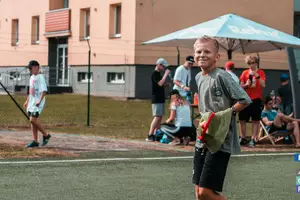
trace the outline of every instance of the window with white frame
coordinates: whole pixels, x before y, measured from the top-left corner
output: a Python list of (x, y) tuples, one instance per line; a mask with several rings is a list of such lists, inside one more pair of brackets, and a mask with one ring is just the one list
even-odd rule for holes
[(33, 17), (32, 18), (32, 35), (31, 33), (32, 40), (32, 44), (39, 44), (39, 25), (40, 19), (39, 21), (39, 16), (35, 16)]
[(108, 72), (107, 75), (107, 83), (116, 84), (125, 84), (125, 73), (123, 72)]
[(17, 19), (13, 19), (12, 22), (12, 30), (11, 37), (12, 35), (11, 40), (11, 45), (14, 46), (18, 45), (19, 41), (19, 20)]
[(109, 33), (111, 38), (119, 38), (121, 37), (121, 33), (122, 13), (122, 8), (121, 4), (114, 4), (110, 6), (110, 33)]
[(90, 8), (85, 8), (87, 9), (81, 9), (80, 16), (81, 17), (80, 22), (81, 20), (80, 25), (80, 40), (85, 40), (89, 39), (90, 35)]
[(117, 37), (121, 37), (121, 5), (117, 5), (116, 7), (115, 5), (114, 12), (114, 31), (115, 29), (114, 36)]
[[(78, 82), (81, 83), (88, 83), (88, 72), (78, 72), (77, 79)], [(93, 74), (91, 71), (90, 78), (90, 82), (93, 82)]]

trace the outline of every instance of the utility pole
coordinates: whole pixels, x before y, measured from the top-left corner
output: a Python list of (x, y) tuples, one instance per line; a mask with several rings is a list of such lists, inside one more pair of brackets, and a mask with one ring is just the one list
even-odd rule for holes
[(88, 54), (88, 100), (87, 104), (88, 102), (87, 109), (87, 126), (90, 126), (90, 84), (91, 74), (90, 69), (91, 65), (90, 67), (91, 51), (90, 45), (89, 41), (90, 39), (89, 37), (86, 39), (88, 44), (89, 49)]

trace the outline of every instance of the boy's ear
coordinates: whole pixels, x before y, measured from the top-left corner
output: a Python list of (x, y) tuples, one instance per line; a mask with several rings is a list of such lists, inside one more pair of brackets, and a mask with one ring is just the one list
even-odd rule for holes
[(220, 60), (220, 54), (218, 53), (215, 58), (215, 63)]

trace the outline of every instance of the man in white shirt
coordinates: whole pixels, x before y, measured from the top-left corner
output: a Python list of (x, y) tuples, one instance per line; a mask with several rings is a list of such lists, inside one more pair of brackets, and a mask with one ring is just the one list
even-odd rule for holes
[(239, 78), (231, 71), (234, 70), (234, 63), (232, 61), (228, 61), (225, 65), (225, 70), (230, 74), (234, 81), (238, 84), (240, 84), (239, 82)]
[(173, 84), (174, 82), (174, 86), (173, 88), (174, 90), (178, 90), (180, 94), (182, 97), (186, 97), (188, 93), (189, 92), (190, 92), (191, 73), (190, 67), (191, 68), (193, 65), (194, 61), (194, 57), (192, 56), (187, 56), (186, 59), (185, 63), (177, 68), (175, 72), (174, 79)]

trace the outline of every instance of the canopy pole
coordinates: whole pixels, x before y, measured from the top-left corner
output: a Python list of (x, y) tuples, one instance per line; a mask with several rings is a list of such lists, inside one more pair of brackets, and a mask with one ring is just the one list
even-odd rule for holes
[(181, 65), (180, 64), (180, 53), (178, 45), (176, 48), (177, 48), (177, 66)]
[(232, 52), (234, 51), (230, 50), (227, 50), (227, 52), (228, 60), (232, 60)]
[(258, 63), (257, 64), (257, 68), (260, 68), (260, 57), (258, 51), (257, 53)]
[[(287, 47), (286, 50), (288, 57), (289, 71), (291, 88), (292, 90), (293, 103), (293, 107), (294, 117), (298, 119), (300, 118), (300, 104), (299, 106), (300, 98), (300, 84), (298, 76), (298, 71), (295, 57), (294, 50), (293, 48), (289, 47)], [(297, 101), (298, 103), (298, 104), (296, 103)]]

